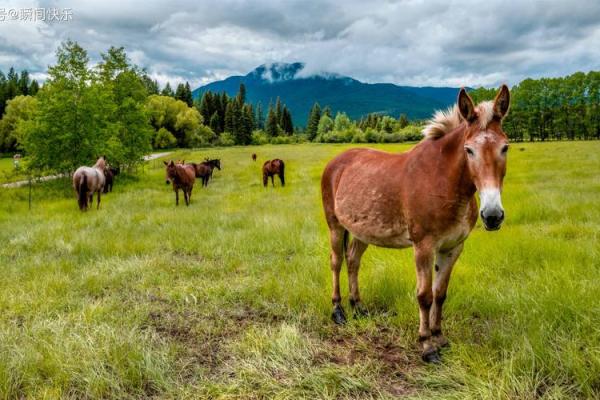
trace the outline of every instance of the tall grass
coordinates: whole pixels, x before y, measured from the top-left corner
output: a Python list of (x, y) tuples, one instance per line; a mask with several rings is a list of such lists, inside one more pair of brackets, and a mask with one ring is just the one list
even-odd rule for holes
[[(0, 189), (0, 398), (131, 398), (150, 397), (173, 398), (223, 397), (230, 398), (361, 398), (405, 396), (419, 398), (591, 398), (600, 397), (600, 245), (600, 142), (515, 144), (510, 152), (503, 201), (508, 216), (502, 230), (490, 234), (477, 225), (454, 271), (445, 308), (445, 330), (452, 344), (440, 367), (421, 364), (416, 340), (418, 319), (412, 252), (369, 247), (360, 272), (362, 295), (371, 315), (337, 328), (330, 321), (330, 279), (327, 234), (320, 203), (319, 178), (326, 161), (351, 145), (299, 145), (183, 151), (172, 155), (173, 159), (200, 160), (207, 156), (222, 158), (223, 168), (206, 189), (194, 188), (191, 207), (175, 206), (174, 193), (165, 183), (162, 160), (150, 161), (138, 176), (118, 176), (114, 192), (104, 197), (101, 209), (80, 214), (68, 181), (58, 180), (34, 186), (32, 211), (28, 211), (28, 189)], [(260, 168), (264, 160), (276, 157), (286, 160), (286, 187), (262, 188)], [(375, 146), (392, 151), (407, 150), (411, 145)], [(255, 164), (249, 156), (255, 151), (260, 159)]]

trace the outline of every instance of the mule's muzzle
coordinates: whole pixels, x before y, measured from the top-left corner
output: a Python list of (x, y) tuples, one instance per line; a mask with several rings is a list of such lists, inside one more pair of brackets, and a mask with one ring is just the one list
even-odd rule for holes
[(483, 211), (482, 210), (480, 214), (486, 230), (491, 231), (499, 230), (504, 219), (504, 210), (500, 210), (497, 212), (492, 212), (488, 214)]

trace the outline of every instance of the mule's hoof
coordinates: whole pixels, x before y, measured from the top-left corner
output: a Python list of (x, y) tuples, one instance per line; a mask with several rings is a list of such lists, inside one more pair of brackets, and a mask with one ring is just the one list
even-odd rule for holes
[(335, 323), (339, 325), (344, 325), (347, 321), (345, 313), (341, 305), (338, 304), (334, 306), (334, 309), (332, 313), (332, 318)]
[(359, 303), (354, 307), (353, 312), (353, 317), (357, 319), (369, 316), (369, 312), (367, 308), (365, 307), (360, 303)]
[(441, 359), (439, 353), (436, 349), (432, 349), (428, 351), (427, 351), (422, 354), (422, 358), (424, 362), (428, 363), (437, 364), (441, 363)]
[(434, 338), (434, 339), (436, 343), (439, 348), (445, 348), (450, 346), (450, 343), (446, 337), (442, 335), (435, 337)]

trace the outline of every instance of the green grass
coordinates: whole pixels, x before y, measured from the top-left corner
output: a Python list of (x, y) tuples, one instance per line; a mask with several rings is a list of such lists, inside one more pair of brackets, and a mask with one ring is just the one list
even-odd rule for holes
[[(417, 342), (418, 312), (412, 251), (368, 248), (360, 274), (362, 297), (372, 314), (338, 328), (330, 320), (330, 278), (327, 231), (320, 204), (319, 179), (326, 161), (351, 145), (302, 145), (220, 149), (177, 153), (171, 157), (200, 161), (206, 156), (221, 156), (223, 167), (207, 189), (194, 188), (191, 207), (174, 206), (174, 194), (166, 184), (161, 160), (151, 161), (137, 177), (118, 176), (113, 193), (104, 197), (101, 210), (80, 213), (68, 181), (60, 180), (34, 186), (32, 211), (28, 210), (28, 189), (0, 189), (0, 398), (389, 398), (400, 395), (417, 398), (525, 399), (600, 398), (600, 142), (514, 144), (510, 154), (503, 201), (508, 216), (501, 231), (490, 233), (476, 226), (453, 273), (445, 309), (445, 330), (452, 344), (443, 354), (443, 365), (431, 366), (420, 363)], [(262, 189), (260, 169), (263, 160), (278, 156), (286, 161), (287, 187)], [(392, 151), (406, 150), (410, 145), (376, 146)], [(346, 275), (343, 271), (343, 295), (347, 301)], [(252, 152), (258, 153), (259, 162), (250, 161)]]

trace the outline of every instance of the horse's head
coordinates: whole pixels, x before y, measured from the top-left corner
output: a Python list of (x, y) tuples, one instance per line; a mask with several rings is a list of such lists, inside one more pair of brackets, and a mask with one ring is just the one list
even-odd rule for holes
[(220, 159), (215, 159), (211, 160), (212, 165), (218, 169), (219, 170), (221, 170), (221, 166)]
[(166, 161), (163, 161), (166, 167), (166, 184), (168, 185), (172, 180), (173, 182), (177, 172), (176, 170), (177, 168), (175, 163), (174, 163), (172, 159), (168, 164)]
[(501, 200), (501, 195), (506, 168), (507, 153), (509, 146), (507, 137), (502, 128), (502, 121), (509, 109), (510, 97), (509, 89), (506, 85), (502, 85), (494, 101), (482, 102), (475, 107), (472, 100), (463, 87), (460, 92), (458, 99), (458, 108), (462, 117), (467, 121), (467, 128), (465, 135), (464, 149), (467, 166), (473, 181), (479, 193), (480, 199), (480, 215), (487, 230), (496, 230), (500, 228), (504, 218), (504, 211)]
[(95, 165), (93, 166), (103, 171), (104, 171), (106, 167), (106, 156), (101, 156), (97, 161)]

